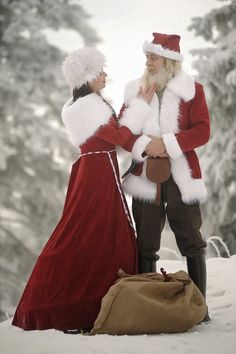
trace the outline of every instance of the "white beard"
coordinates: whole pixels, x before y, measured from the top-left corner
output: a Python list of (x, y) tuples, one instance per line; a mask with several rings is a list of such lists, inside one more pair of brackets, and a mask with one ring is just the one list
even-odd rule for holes
[(173, 74), (168, 72), (167, 72), (165, 68), (161, 68), (158, 72), (158, 73), (151, 75), (146, 69), (140, 81), (142, 89), (146, 89), (148, 87), (153, 83), (156, 83), (157, 85), (157, 91), (159, 91), (163, 90), (166, 86), (167, 84), (173, 76)]

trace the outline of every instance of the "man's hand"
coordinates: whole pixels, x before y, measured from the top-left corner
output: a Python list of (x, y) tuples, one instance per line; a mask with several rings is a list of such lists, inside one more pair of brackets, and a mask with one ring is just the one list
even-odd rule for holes
[(141, 86), (138, 92), (138, 97), (143, 98), (148, 104), (150, 103), (155, 92), (157, 87), (158, 86), (154, 83), (155, 84), (151, 84), (148, 88), (144, 89), (142, 89)]
[(159, 157), (157, 156), (164, 157), (168, 157), (168, 154), (166, 153), (166, 149), (162, 138), (160, 138), (152, 136), (149, 135), (149, 136), (152, 140), (147, 146), (145, 150), (145, 151), (148, 156), (155, 157)]
[(159, 157), (169, 157), (169, 156), (167, 152), (165, 152), (161, 154), (160, 153)]

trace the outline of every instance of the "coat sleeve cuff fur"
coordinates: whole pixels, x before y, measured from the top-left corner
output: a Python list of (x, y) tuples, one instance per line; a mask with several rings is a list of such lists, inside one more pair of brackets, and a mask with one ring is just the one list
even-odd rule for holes
[(166, 150), (169, 156), (173, 159), (175, 159), (179, 157), (183, 154), (183, 151), (181, 149), (175, 136), (175, 134), (171, 133), (167, 133), (163, 135), (162, 134), (162, 139), (163, 139)]
[(150, 138), (146, 135), (143, 135), (138, 138), (133, 146), (131, 153), (132, 153), (132, 158), (137, 161), (140, 162), (142, 162), (146, 159), (140, 155), (145, 151), (145, 149), (148, 144), (152, 139)]
[(119, 122), (121, 126), (125, 126), (129, 128), (133, 134), (140, 134), (142, 133), (142, 129), (144, 125), (144, 121), (149, 113), (151, 112), (151, 108), (148, 103), (146, 103), (143, 99), (139, 98), (133, 98), (130, 102), (129, 106), (125, 109)]

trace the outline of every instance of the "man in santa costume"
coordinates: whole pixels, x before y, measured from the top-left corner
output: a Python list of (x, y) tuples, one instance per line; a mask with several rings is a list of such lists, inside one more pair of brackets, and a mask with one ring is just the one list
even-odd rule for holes
[[(171, 169), (171, 174), (167, 181), (161, 183), (160, 203), (156, 204), (157, 185), (147, 178), (146, 171), (147, 161), (134, 163), (127, 172), (123, 184), (124, 191), (133, 197), (132, 207), (134, 219), (136, 224), (139, 262), (139, 273), (156, 271), (156, 262), (160, 257), (156, 254), (160, 248), (161, 234), (167, 217), (181, 254), (187, 258), (187, 266), (189, 275), (205, 296), (206, 292), (206, 265), (204, 251), (206, 244), (200, 232), (202, 222), (199, 204), (206, 200), (207, 193), (195, 149), (207, 143), (210, 135), (210, 127), (208, 110), (202, 85), (180, 67), (184, 57), (180, 54), (180, 36), (172, 34), (153, 33), (153, 42), (144, 42), (143, 49), (146, 56), (146, 69), (141, 79), (131, 81), (126, 85), (124, 97), (125, 101), (120, 114), (120, 124), (128, 127), (135, 134), (146, 134), (155, 138), (148, 146), (146, 153), (150, 156), (155, 156), (160, 158), (169, 157)], [(143, 107), (139, 107), (139, 111), (135, 110), (134, 103), (138, 95), (153, 83), (157, 85), (156, 93), (149, 104), (143, 100)], [(146, 115), (141, 128), (136, 122), (143, 109), (147, 113), (147, 106), (150, 112)]]

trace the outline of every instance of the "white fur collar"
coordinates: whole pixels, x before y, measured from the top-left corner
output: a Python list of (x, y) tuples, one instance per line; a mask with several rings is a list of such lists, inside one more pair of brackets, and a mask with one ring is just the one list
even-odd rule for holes
[[(188, 101), (192, 99), (195, 95), (195, 81), (193, 77), (185, 72), (184, 70), (180, 70), (174, 78), (169, 81), (166, 88), (167, 89), (182, 99), (187, 102)], [(125, 104), (128, 104), (132, 98), (136, 95), (139, 89), (140, 85), (140, 79), (129, 81), (125, 89), (124, 98)]]
[(112, 115), (112, 111), (110, 107), (105, 103), (99, 95), (93, 93), (79, 99), (74, 103), (72, 105), (72, 97), (67, 101), (63, 107), (61, 115), (64, 123), (67, 129), (68, 129), (69, 137), (73, 145), (77, 148), (84, 143), (85, 143), (88, 138), (92, 136), (99, 127), (107, 123)]
[(186, 102), (192, 99), (195, 95), (195, 81), (193, 77), (188, 74), (183, 70), (180, 70), (174, 78), (169, 81), (171, 82), (168, 83), (166, 88), (171, 91), (178, 96), (182, 98)]

